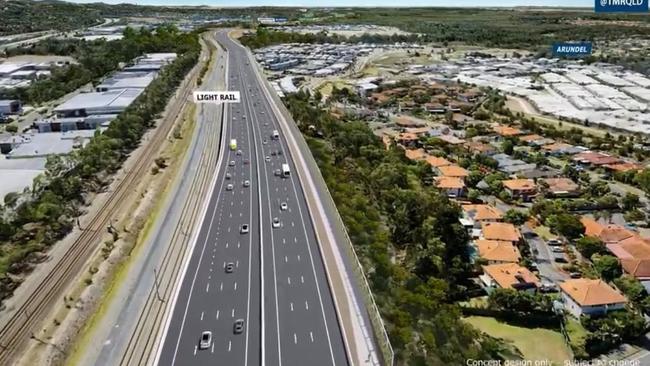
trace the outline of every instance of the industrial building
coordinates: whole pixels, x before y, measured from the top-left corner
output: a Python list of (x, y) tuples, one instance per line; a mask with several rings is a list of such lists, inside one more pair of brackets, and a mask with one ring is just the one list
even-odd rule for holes
[(20, 101), (18, 100), (0, 100), (0, 116), (7, 115), (11, 115), (18, 114), (22, 112), (22, 105)]

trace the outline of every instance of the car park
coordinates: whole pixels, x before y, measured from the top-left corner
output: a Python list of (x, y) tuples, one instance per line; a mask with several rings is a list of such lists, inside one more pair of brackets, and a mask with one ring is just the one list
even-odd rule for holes
[(234, 264), (231, 262), (230, 262), (226, 264), (225, 269), (226, 273), (232, 273), (234, 269)]
[(209, 331), (203, 331), (201, 335), (199, 347), (201, 349), (205, 349), (209, 348), (212, 342), (212, 333)]
[(243, 234), (247, 234), (249, 231), (249, 225), (247, 224), (243, 224), (240, 229), (240, 233)]

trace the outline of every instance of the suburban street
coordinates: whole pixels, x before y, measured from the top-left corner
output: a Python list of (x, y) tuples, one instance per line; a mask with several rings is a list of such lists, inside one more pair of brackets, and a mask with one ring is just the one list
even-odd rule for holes
[[(300, 182), (295, 174), (295, 167), (278, 123), (244, 48), (229, 39), (226, 32), (219, 32), (216, 38), (228, 52), (228, 90), (241, 92), (241, 103), (227, 105), (224, 121), (227, 133), (224, 141), (236, 140), (236, 149), (221, 146), (224, 151), (217, 166), (217, 179), (203, 223), (177, 297), (159, 359), (159, 365), (217, 364), (236, 365), (295, 365), (308, 363), (318, 365), (347, 365), (348, 360), (320, 252)], [(200, 336), (203, 331), (212, 331), (211, 345), (205, 349), (199, 349)], [(290, 175), (284, 178), (280, 168), (285, 163), (289, 165)], [(235, 329), (235, 321), (243, 319), (243, 330), (239, 334)], [(272, 138), (275, 130), (281, 132), (278, 139)], [(248, 225), (248, 232), (242, 231), (242, 225)]]

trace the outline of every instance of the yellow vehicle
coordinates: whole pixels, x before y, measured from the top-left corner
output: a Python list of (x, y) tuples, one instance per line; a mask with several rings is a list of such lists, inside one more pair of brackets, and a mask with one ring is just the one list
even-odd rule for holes
[(237, 143), (236, 139), (231, 139), (230, 144), (230, 150), (234, 150), (233, 151), (237, 149)]

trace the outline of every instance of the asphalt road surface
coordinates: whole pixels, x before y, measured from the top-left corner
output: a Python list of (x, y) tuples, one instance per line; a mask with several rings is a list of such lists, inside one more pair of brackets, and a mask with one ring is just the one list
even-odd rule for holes
[[(227, 132), (226, 145), (233, 139), (237, 140), (236, 150), (225, 147), (215, 187), (191, 259), (175, 304), (159, 360), (159, 365), (347, 365), (348, 361), (318, 245), (300, 182), (295, 174), (295, 168), (279, 125), (244, 49), (229, 39), (225, 32), (219, 32), (216, 39), (228, 50), (228, 89), (241, 91), (241, 103), (226, 105)], [(212, 331), (212, 343), (205, 349), (198, 348), (202, 331)], [(287, 178), (277, 174), (284, 163), (289, 164), (291, 173)], [(240, 318), (244, 323), (243, 332), (235, 333), (234, 324)], [(280, 139), (272, 138), (274, 129), (280, 132)], [(241, 233), (242, 224), (250, 226), (247, 233)], [(230, 263), (234, 269), (230, 273), (226, 268)], [(244, 181), (249, 181), (251, 186), (245, 187)]]

